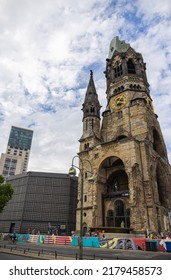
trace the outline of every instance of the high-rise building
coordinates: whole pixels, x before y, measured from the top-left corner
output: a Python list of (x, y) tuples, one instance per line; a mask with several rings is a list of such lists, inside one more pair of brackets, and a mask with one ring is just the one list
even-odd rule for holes
[(33, 131), (28, 129), (12, 126), (7, 146), (6, 153), (2, 153), (1, 155), (0, 164), (0, 174), (4, 176), (5, 178), (12, 175), (19, 174), (20, 174), (27, 171), (28, 164), (31, 146), (33, 134)]
[[(116, 37), (111, 41), (109, 49), (109, 54), (106, 60), (106, 72), (105, 70), (107, 104), (106, 108), (102, 115), (102, 123), (100, 123), (100, 105), (93, 78), (93, 73), (91, 72), (90, 78), (83, 105), (83, 133), (80, 142), (80, 148), (79, 152), (80, 162), (80, 170), (84, 164), (83, 208), (83, 230), (94, 229), (105, 230), (105, 232), (125, 232), (148, 233), (150, 230), (157, 233), (169, 231), (169, 216), (171, 212), (171, 167), (168, 160), (167, 152), (160, 126), (152, 104), (152, 100), (146, 75), (146, 65), (141, 54), (137, 52), (128, 44)], [(80, 215), (81, 199), (82, 190), (80, 177), (78, 191), (77, 226), (78, 231), (80, 228)], [(88, 172), (90, 168), (88, 161), (91, 162), (93, 172), (96, 179), (92, 186), (88, 181)]]

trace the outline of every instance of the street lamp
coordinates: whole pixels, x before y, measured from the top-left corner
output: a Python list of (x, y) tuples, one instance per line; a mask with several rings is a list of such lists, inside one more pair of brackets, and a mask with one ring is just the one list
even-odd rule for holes
[[(93, 183), (95, 179), (94, 178), (92, 171), (92, 166), (89, 160), (83, 160), (89, 163), (91, 170), (91, 171), (84, 170), (83, 161), (79, 156), (74, 156), (72, 160), (72, 164), (69, 170), (69, 175), (71, 176), (75, 176), (76, 174), (76, 170), (77, 168), (80, 172), (81, 180), (80, 197), (80, 232), (79, 249), (79, 259), (83, 259), (83, 240), (82, 242), (83, 234), (83, 195), (84, 177), (84, 172), (90, 173), (91, 175), (88, 179), (89, 182)], [(76, 157), (80, 159), (79, 160), (81, 164), (81, 168), (78, 167), (74, 165), (74, 160)]]

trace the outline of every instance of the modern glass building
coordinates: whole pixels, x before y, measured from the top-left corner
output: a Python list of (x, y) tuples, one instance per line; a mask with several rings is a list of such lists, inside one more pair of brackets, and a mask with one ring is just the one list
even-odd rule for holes
[(27, 171), (30, 152), (33, 134), (33, 131), (28, 129), (12, 126), (8, 142), (7, 147), (6, 153), (1, 154), (0, 165), (0, 174), (4, 176), (6, 178), (11, 175), (20, 174)]
[(35, 233), (39, 232), (47, 234), (48, 232), (52, 233), (56, 233), (60, 235), (70, 234), (72, 230), (75, 230), (77, 199), (77, 195), (78, 177), (71, 177), (65, 174), (38, 172), (28, 172), (20, 175), (12, 176), (6, 180), (13, 186), (15, 191), (12, 198), (4, 209), (2, 213), (0, 213), (0, 230), (5, 233), (14, 231), (18, 233)]
[(22, 149), (30, 150), (32, 141), (33, 133), (33, 131), (31, 130), (26, 129), (12, 126), (11, 129), (10, 135), (9, 137), (8, 146)]

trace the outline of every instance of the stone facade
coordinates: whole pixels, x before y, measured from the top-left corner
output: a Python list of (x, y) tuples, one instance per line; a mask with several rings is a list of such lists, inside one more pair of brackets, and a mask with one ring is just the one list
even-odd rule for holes
[[(83, 134), (80, 140), (80, 149), (79, 153), (80, 161), (80, 168), (84, 177), (83, 196), (83, 226), (85, 231), (91, 228), (102, 228), (115, 231), (116, 228), (125, 228), (133, 232), (140, 233), (145, 233), (151, 231), (158, 233), (169, 231), (169, 223), (168, 214), (171, 210), (171, 166), (169, 165), (166, 148), (158, 120), (153, 107), (146, 75), (146, 67), (141, 54), (138, 53), (128, 44), (116, 37), (112, 41), (110, 45), (109, 56), (106, 60), (106, 69), (105, 73), (107, 88), (106, 92), (107, 96), (107, 105), (105, 110), (102, 115), (102, 121), (100, 126), (100, 106), (91, 71), (90, 79), (83, 105)], [(80, 179), (79, 177), (78, 203), (77, 214), (77, 230), (80, 230)], [(88, 182), (89, 172), (93, 172), (95, 176), (95, 181), (92, 185)]]

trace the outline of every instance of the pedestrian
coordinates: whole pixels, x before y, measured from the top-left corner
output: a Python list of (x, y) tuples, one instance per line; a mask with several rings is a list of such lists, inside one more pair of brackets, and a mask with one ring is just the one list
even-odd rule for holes
[(4, 234), (2, 233), (0, 233), (0, 239), (3, 240), (4, 240)]

